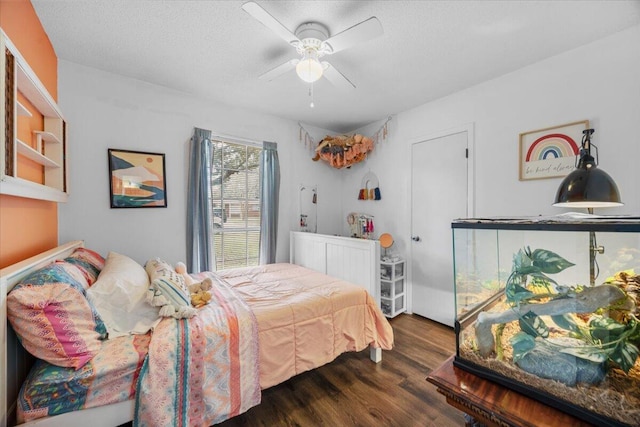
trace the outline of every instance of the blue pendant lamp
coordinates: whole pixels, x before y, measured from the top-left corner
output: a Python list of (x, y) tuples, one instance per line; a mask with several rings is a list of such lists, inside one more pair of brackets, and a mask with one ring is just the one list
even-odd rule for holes
[(606, 172), (597, 167), (598, 161), (591, 154), (591, 147), (595, 148), (597, 158), (597, 147), (591, 143), (591, 136), (595, 129), (585, 129), (583, 133), (582, 144), (576, 169), (565, 177), (557, 191), (554, 206), (563, 207), (588, 208), (591, 214), (592, 208), (622, 206), (619, 191), (615, 182)]

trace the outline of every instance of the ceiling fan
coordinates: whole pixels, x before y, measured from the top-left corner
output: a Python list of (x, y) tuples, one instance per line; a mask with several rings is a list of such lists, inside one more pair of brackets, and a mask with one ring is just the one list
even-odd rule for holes
[(311, 83), (324, 76), (328, 80), (337, 87), (352, 89), (356, 86), (332, 65), (325, 61), (320, 62), (320, 58), (351, 47), (358, 43), (370, 40), (383, 34), (382, 25), (376, 17), (371, 17), (331, 37), (327, 27), (317, 22), (309, 22), (301, 24), (293, 33), (277, 20), (258, 4), (250, 1), (242, 5), (243, 10), (259, 21), (296, 49), (301, 58), (292, 59), (259, 76), (259, 79), (272, 80), (295, 68), (297, 74), (303, 81)]

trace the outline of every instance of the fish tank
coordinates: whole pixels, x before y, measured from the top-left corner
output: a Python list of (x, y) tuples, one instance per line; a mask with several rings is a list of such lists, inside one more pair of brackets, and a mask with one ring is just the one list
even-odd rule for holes
[(595, 425), (618, 426), (640, 426), (640, 217), (604, 217), (578, 214), (528, 218), (489, 218), (456, 220), (452, 224), (454, 255), (456, 334), (455, 366), (519, 392)]

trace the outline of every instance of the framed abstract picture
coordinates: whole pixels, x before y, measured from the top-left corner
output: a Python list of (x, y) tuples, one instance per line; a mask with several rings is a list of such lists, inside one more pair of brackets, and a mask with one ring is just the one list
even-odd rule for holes
[(519, 139), (519, 180), (541, 179), (567, 176), (575, 167), (575, 161), (580, 149), (582, 138), (582, 131), (589, 127), (589, 121), (585, 120), (528, 132), (521, 133)]
[(111, 208), (136, 208), (167, 207), (165, 160), (165, 154), (115, 149), (108, 149), (110, 188), (110, 202)]

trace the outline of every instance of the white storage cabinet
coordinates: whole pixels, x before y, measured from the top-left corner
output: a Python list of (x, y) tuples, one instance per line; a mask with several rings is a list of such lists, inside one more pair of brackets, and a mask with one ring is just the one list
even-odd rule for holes
[(402, 258), (395, 260), (382, 260), (380, 263), (380, 305), (383, 312), (386, 316), (391, 318), (396, 316), (401, 313), (406, 311), (406, 301), (405, 262)]

